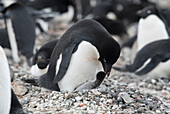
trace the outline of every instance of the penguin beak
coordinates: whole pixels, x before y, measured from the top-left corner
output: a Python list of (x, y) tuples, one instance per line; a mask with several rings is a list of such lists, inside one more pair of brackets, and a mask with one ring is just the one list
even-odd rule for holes
[(104, 70), (107, 76), (109, 77), (112, 65), (110, 65), (106, 63), (104, 63)]

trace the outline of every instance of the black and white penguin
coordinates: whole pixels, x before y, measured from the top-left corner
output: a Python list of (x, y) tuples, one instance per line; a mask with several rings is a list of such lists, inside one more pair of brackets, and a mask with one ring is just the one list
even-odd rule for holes
[[(168, 52), (169, 44), (163, 43), (160, 42), (169, 42), (169, 36), (166, 28), (166, 24), (162, 21), (161, 16), (155, 6), (149, 6), (138, 12), (142, 17), (139, 22), (138, 29), (137, 39), (135, 45), (134, 43), (133, 49), (134, 59), (132, 60), (132, 64), (130, 65), (128, 65), (122, 68), (114, 68), (122, 71), (136, 72), (136, 74), (141, 75), (145, 75), (156, 78), (161, 77), (167, 77), (168, 71), (170, 71), (166, 68), (170, 68), (167, 66), (170, 66), (170, 61), (167, 61), (168, 55), (169, 57)], [(160, 63), (160, 62), (164, 62), (165, 63)], [(163, 45), (162, 46), (162, 47), (159, 46)]]
[(82, 20), (76, 23), (65, 32), (61, 37), (54, 49), (50, 58), (49, 64), (49, 68), (46, 74), (42, 75), (38, 80), (39, 86), (47, 88), (52, 90), (61, 91), (73, 91), (78, 87), (84, 83), (88, 82), (89, 81), (95, 81), (97, 76), (98, 75), (102, 75), (102, 77), (109, 74), (111, 70), (112, 66), (117, 60), (119, 57), (120, 52), (120, 48), (119, 44), (115, 41), (102, 25), (100, 25), (97, 21), (85, 19), (87, 20)]
[(24, 5), (21, 4), (16, 2), (5, 8), (2, 12), (4, 14), (6, 25), (7, 30), (9, 39), (10, 45), (12, 51), (12, 55), (14, 59), (15, 62), (20, 62), (18, 54), (19, 52), (23, 55), (29, 60), (33, 55), (33, 51), (35, 42), (35, 23), (31, 16), (29, 14)]
[(137, 12), (137, 14), (141, 17), (139, 21), (138, 27), (137, 40), (137, 48), (138, 46), (137, 51), (138, 51), (142, 48), (147, 44), (153, 41), (154, 41), (162, 39), (168, 39), (169, 37), (167, 30), (166, 25), (164, 22), (162, 17), (158, 10), (155, 6), (151, 5), (152, 6), (149, 6)]
[(0, 65), (1, 63), (0, 68), (0, 89), (1, 93), (0, 98), (0, 112), (3, 114), (24, 114), (24, 112), (21, 105), (18, 100), (15, 94), (11, 88), (11, 84), (10, 73), (8, 62), (5, 54), (4, 51), (0, 45)]
[[(162, 40), (158, 40), (150, 43), (143, 47), (137, 54), (135, 58), (133, 63), (129, 65), (124, 66), (126, 67), (119, 69), (118, 67), (118, 70), (123, 71), (134, 72), (138, 75), (146, 75), (146, 74), (151, 77), (157, 78), (162, 77), (170, 77), (170, 72), (169, 68), (170, 64), (170, 39), (164, 39)], [(145, 65), (145, 64), (149, 59), (149, 62)], [(143, 66), (144, 64), (145, 66)]]
[(33, 58), (31, 69), (31, 74), (35, 76), (40, 76), (46, 73), (48, 69), (48, 66), (49, 62), (52, 52), (55, 47), (56, 43), (57, 45), (58, 40), (53, 40), (55, 41), (51, 41), (42, 46), (36, 53)]

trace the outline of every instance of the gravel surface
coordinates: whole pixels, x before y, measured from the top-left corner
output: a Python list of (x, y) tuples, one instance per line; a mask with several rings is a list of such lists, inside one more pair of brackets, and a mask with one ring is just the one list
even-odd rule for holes
[[(148, 77), (139, 77), (133, 74), (127, 73), (122, 73), (112, 70), (111, 75), (105, 79), (99, 87), (95, 89), (91, 90), (85, 90), (77, 92), (61, 92), (51, 91), (43, 88), (37, 87), (21, 81), (22, 78), (34, 78), (30, 73), (30, 69), (26, 63), (23, 57), (23, 62), (19, 65), (14, 63), (9, 59), (10, 66), (11, 66), (15, 73), (14, 83), (12, 81), (12, 86), (20, 101), (25, 111), (36, 114), (43, 113), (69, 113), (94, 114), (98, 113), (105, 114), (109, 114), (114, 113), (119, 114), (130, 113), (128, 114), (139, 113), (145, 113), (152, 114), (156, 113), (161, 114), (166, 114), (170, 113), (170, 79), (165, 79), (161, 78), (157, 79), (152, 79)], [(50, 28), (48, 34), (44, 34), (37, 37), (36, 42), (36, 48), (38, 49), (45, 43), (49, 41), (59, 37), (71, 24), (56, 23), (51, 22)], [(123, 65), (129, 62), (129, 58), (127, 56), (130, 50), (125, 50), (121, 56), (117, 65)]]

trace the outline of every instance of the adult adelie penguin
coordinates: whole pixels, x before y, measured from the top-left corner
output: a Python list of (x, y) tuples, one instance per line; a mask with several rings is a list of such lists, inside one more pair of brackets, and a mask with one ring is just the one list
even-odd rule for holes
[(164, 39), (168, 39), (169, 37), (167, 30), (166, 25), (163, 18), (160, 13), (158, 9), (153, 5), (149, 5), (151, 6), (148, 6), (143, 9), (138, 11), (137, 14), (141, 17), (139, 21), (138, 26), (137, 39), (133, 46), (132, 51), (132, 56), (131, 60), (133, 61), (134, 58), (137, 52), (141, 49), (146, 45), (154, 41)]
[(57, 45), (58, 40), (53, 40), (55, 41), (51, 41), (42, 46), (36, 53), (33, 58), (31, 69), (31, 71), (32, 75), (36, 76), (40, 76), (46, 73), (48, 69), (48, 66), (49, 62), (52, 52), (55, 47), (56, 43)]
[[(147, 75), (155, 78), (160, 77), (167, 77), (168, 71), (170, 71), (166, 68), (169, 68), (170, 64), (170, 61), (167, 61), (169, 56), (168, 51), (169, 45), (168, 47), (169, 38), (166, 26), (162, 20), (162, 18), (157, 9), (153, 6), (150, 6), (146, 8), (139, 12), (138, 13), (145, 19), (140, 19), (138, 32), (137, 43), (136, 42), (137, 50), (137, 55), (135, 52), (135, 56), (134, 60), (131, 65), (128, 65), (123, 68), (114, 68), (123, 71), (136, 72), (137, 75), (143, 75), (147, 74)], [(168, 43), (161, 43), (163, 42), (167, 41), (166, 42)], [(165, 63), (160, 63), (160, 62), (164, 62)]]
[[(169, 68), (170, 64), (170, 39), (164, 39), (162, 40), (158, 40), (150, 43), (143, 47), (137, 54), (135, 58), (133, 63), (129, 65), (126, 65), (125, 68), (118, 69), (118, 70), (125, 71), (134, 72), (138, 75), (147, 75), (155, 78), (164, 77), (170, 77), (170, 72)], [(149, 60), (150, 58), (150, 60), (143, 68), (144, 63)]]
[(15, 94), (11, 88), (11, 84), (10, 73), (9, 67), (6, 56), (1, 46), (0, 47), (0, 65), (1, 63), (0, 68), (0, 92), (1, 90), (0, 99), (0, 112), (3, 114), (24, 114), (24, 112), (21, 105), (18, 100)]
[(150, 5), (152, 6), (149, 6), (137, 12), (137, 14), (142, 18), (139, 21), (138, 29), (137, 40), (138, 51), (147, 44), (153, 41), (159, 40), (162, 39), (168, 39), (169, 37), (165, 23), (163, 18), (160, 13), (156, 7), (157, 6)]
[[(120, 47), (119, 45), (104, 28), (104, 27), (99, 24), (98, 22), (91, 20), (86, 19), (78, 22), (68, 29), (61, 37), (54, 49), (50, 58), (49, 64), (49, 68), (46, 74), (42, 75), (39, 79), (38, 81), (40, 86), (50, 89), (58, 91), (73, 91), (78, 87), (83, 84), (89, 81), (95, 81), (97, 76), (102, 75), (101, 77), (105, 77), (105, 75), (109, 75), (109, 73), (111, 70), (112, 65), (116, 62), (119, 57), (120, 51)], [(103, 79), (98, 79), (101, 80)]]
[(28, 61), (33, 55), (33, 52), (35, 40), (35, 23), (31, 16), (29, 14), (24, 5), (17, 2), (16, 2), (5, 8), (2, 12), (4, 15), (6, 23), (9, 40), (11, 49), (12, 49), (12, 54), (15, 62), (19, 62), (18, 51), (27, 58)]

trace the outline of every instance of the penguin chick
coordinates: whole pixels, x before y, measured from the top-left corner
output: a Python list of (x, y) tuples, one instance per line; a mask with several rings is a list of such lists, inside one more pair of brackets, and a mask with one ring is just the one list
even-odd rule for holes
[(35, 76), (40, 76), (46, 73), (48, 69), (49, 60), (53, 50), (54, 49), (56, 44), (57, 44), (58, 40), (53, 40), (55, 41), (51, 41), (42, 46), (36, 53), (33, 58), (31, 69), (31, 74)]

